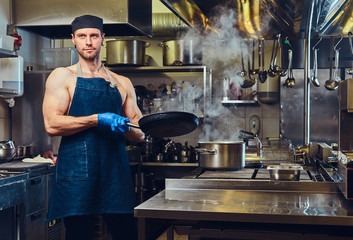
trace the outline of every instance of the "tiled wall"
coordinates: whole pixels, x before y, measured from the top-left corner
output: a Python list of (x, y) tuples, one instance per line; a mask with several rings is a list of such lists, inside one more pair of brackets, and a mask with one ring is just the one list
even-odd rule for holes
[[(239, 140), (239, 130), (244, 130), (249, 131), (249, 120), (251, 116), (256, 115), (260, 118), (260, 130), (259, 135), (261, 139), (270, 138), (278, 138), (280, 134), (280, 106), (279, 102), (270, 105), (259, 102), (257, 104), (233, 105), (222, 105), (222, 84), (223, 79), (217, 79), (218, 73), (214, 68), (212, 92), (213, 92), (212, 96), (213, 100), (211, 105), (206, 108), (215, 116), (211, 125), (207, 125), (204, 130), (205, 125), (202, 118), (201, 120), (201, 124), (199, 128), (193, 132), (184, 136), (177, 137), (172, 139), (178, 142), (184, 143), (184, 141), (188, 141), (192, 145), (197, 145), (198, 141), (220, 140), (224, 141), (228, 140), (237, 141)], [(174, 81), (179, 82), (185, 80), (185, 81), (196, 82), (201, 78), (202, 80), (202, 75), (195, 73), (185, 73), (177, 75), (169, 74), (121, 74), (130, 77), (134, 85), (145, 85), (152, 84), (157, 86), (163, 83), (170, 83)], [(151, 47), (146, 49), (146, 53), (155, 64), (159, 66), (163, 66), (162, 56), (163, 57), (162, 50), (158, 47), (156, 47), (158, 41), (151, 41)], [(210, 139), (206, 139), (210, 136), (206, 133), (208, 129), (213, 137)]]
[[(213, 139), (205, 139), (204, 136), (206, 129), (203, 129), (204, 125), (202, 120), (199, 129), (187, 135), (172, 139), (179, 142), (189, 141), (190, 145), (197, 145), (197, 142), (201, 140), (238, 141), (239, 139), (239, 130), (244, 130), (249, 131), (249, 121), (251, 116), (256, 115), (260, 118), (260, 130), (259, 134), (260, 138), (279, 138), (280, 104), (278, 103), (268, 105), (260, 102), (253, 105), (222, 105), (220, 96), (213, 96), (213, 102), (211, 106), (207, 106), (208, 111), (214, 112), (217, 111), (213, 120), (212, 125), (209, 126), (211, 133)], [(156, 75), (152, 77), (147, 75), (140, 77), (136, 74), (135, 74), (128, 76), (132, 81), (134, 85), (146, 85), (150, 83), (159, 85), (158, 84), (180, 80), (180, 78), (175, 78), (171, 77), (167, 78)], [(195, 77), (194, 76), (190, 76), (191, 80)], [(216, 87), (220, 84), (215, 83)]]

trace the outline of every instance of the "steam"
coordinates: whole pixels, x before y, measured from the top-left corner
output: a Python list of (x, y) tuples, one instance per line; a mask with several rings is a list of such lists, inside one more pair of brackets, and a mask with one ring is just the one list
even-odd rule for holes
[[(213, 101), (206, 111), (207, 115), (203, 122), (203, 132), (200, 141), (239, 141), (238, 132), (240, 129), (245, 130), (245, 122), (238, 117), (236, 107), (234, 106), (223, 106), (221, 102), (224, 95), (223, 86), (229, 86), (230, 83), (234, 88), (234, 91), (239, 91), (245, 79), (239, 75), (242, 69), (241, 54), (243, 53), (244, 68), (248, 72), (248, 54), (254, 50), (249, 45), (247, 39), (242, 38), (239, 32), (236, 28), (237, 23), (236, 21), (239, 17), (233, 8), (218, 7), (215, 17), (209, 20), (215, 25), (209, 27), (210, 33), (203, 35), (191, 29), (180, 39), (188, 41), (191, 40), (195, 50), (202, 50), (202, 64), (213, 70), (213, 77), (212, 95)], [(184, 106), (184, 111), (198, 113), (198, 108), (203, 106), (203, 102), (195, 99), (202, 99), (202, 91), (198, 91), (195, 96), (195, 86), (187, 86), (183, 88), (183, 95), (190, 97), (184, 99), (184, 103), (189, 102), (195, 108), (188, 108)], [(263, 26), (269, 26), (270, 16), (262, 16), (261, 30), (266, 28)], [(242, 89), (243, 91), (252, 94), (253, 89), (257, 89), (255, 84), (253, 88)], [(209, 88), (206, 92), (210, 92)]]
[[(243, 51), (244, 61), (247, 60), (247, 54), (249, 50), (247, 45), (240, 36), (239, 31), (235, 28), (236, 20), (235, 11), (231, 9), (219, 8), (217, 14), (217, 18), (211, 20), (215, 24), (212, 32), (203, 36), (193, 30), (188, 31), (182, 39), (187, 40), (193, 40), (195, 46), (203, 46), (202, 51), (202, 64), (213, 70), (213, 97), (213, 102), (211, 108), (206, 110), (208, 115), (203, 124), (203, 133), (201, 141), (218, 141), (239, 141), (237, 127), (235, 123), (230, 120), (229, 116), (232, 116), (231, 108), (223, 106), (221, 102), (222, 98), (219, 94), (223, 94), (223, 80), (226, 78), (229, 83), (233, 83), (236, 88), (240, 88), (244, 79), (238, 74), (242, 70), (241, 59), (241, 51)], [(229, 134), (230, 124), (237, 134)], [(245, 62), (245, 67), (247, 67), (247, 62)]]
[(240, 58), (242, 50), (245, 55), (248, 51), (248, 47), (241, 38), (239, 33), (235, 27), (235, 22), (236, 18), (234, 10), (231, 9), (219, 8), (219, 13), (222, 13), (215, 19), (213, 19), (215, 23), (214, 31), (204, 36), (201, 35), (193, 30), (188, 31), (183, 38), (185, 40), (193, 40), (195, 46), (203, 46), (202, 59), (203, 64), (210, 68), (215, 70), (219, 73), (218, 78), (229, 78), (230, 82), (234, 82), (236, 87), (238, 87), (242, 84), (243, 80), (238, 74), (241, 69), (241, 65)]

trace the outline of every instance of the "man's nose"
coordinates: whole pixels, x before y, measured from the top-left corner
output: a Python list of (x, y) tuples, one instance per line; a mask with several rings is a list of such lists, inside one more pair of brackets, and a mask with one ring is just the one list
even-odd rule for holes
[(86, 43), (87, 45), (91, 45), (92, 43), (92, 41), (90, 37), (87, 37), (86, 39)]

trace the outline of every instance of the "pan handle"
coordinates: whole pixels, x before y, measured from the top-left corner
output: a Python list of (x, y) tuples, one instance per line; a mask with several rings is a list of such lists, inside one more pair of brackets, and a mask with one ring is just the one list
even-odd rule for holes
[(137, 124), (133, 124), (135, 123), (127, 122), (129, 123), (125, 123), (129, 126), (135, 128), (139, 128), (141, 127)]
[(201, 153), (199, 154), (203, 154), (216, 155), (217, 154), (217, 150), (215, 149), (211, 149), (199, 148), (195, 148), (194, 151)]

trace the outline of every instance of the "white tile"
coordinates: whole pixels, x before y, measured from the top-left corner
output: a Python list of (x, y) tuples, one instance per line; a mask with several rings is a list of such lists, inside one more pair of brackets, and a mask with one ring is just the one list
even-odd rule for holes
[(280, 104), (278, 103), (274, 104), (263, 104), (263, 117), (279, 117), (280, 115)]
[(250, 105), (246, 106), (245, 117), (251, 117), (253, 115), (257, 115), (261, 118), (263, 114), (263, 109), (262, 104), (258, 104), (260, 105)]
[(232, 105), (228, 106), (229, 113), (229, 117), (232, 118), (232, 117), (237, 118), (245, 118), (246, 107), (244, 106), (243, 106)]
[(241, 141), (241, 139), (239, 137), (239, 130), (245, 130), (246, 128), (245, 118), (229, 118), (229, 127), (228, 132), (229, 130), (229, 139), (226, 140), (237, 141)]
[(220, 141), (228, 140), (229, 138), (229, 121), (228, 117), (219, 117), (213, 119), (213, 123), (210, 131), (212, 136), (212, 140), (217, 141), (217, 140)]
[(279, 118), (263, 118), (262, 130), (263, 138), (270, 137), (279, 137), (280, 128), (279, 123)]

